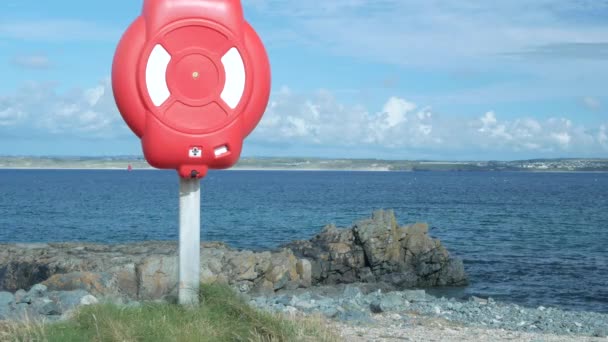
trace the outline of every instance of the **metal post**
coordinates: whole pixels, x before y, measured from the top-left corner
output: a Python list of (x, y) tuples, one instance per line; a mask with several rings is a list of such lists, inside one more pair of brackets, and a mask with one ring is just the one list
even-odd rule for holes
[(179, 225), (179, 283), (178, 296), (180, 305), (189, 306), (199, 306), (200, 269), (200, 179), (195, 178), (189, 179), (180, 177), (180, 183)]

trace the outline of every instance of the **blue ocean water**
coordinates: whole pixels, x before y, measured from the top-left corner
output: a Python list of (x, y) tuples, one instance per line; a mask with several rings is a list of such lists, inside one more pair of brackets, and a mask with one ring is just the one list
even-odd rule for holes
[[(292, 240), (309, 238), (330, 222), (347, 228), (355, 221), (369, 216), (375, 208), (394, 209), (400, 224), (422, 221), (430, 223), (432, 236), (440, 239), (451, 253), (463, 258), (472, 285), (460, 290), (466, 295), (489, 296), (530, 306), (558, 306), (566, 309), (608, 312), (608, 173), (394, 172), (214, 171), (202, 181), (202, 240), (221, 240), (235, 247), (259, 249), (272, 248)], [(149, 240), (177, 240), (178, 218), (178, 179), (173, 171), (154, 171), (0, 170), (0, 242), (84, 241), (110, 243)]]

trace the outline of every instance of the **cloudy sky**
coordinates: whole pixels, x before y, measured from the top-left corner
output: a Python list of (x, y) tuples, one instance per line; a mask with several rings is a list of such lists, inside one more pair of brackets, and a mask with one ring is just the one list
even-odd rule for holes
[[(272, 64), (273, 84), (269, 106), (259, 126), (246, 141), (243, 156), (368, 157), (410, 159), (511, 159), (545, 157), (608, 157), (608, 0), (411, 1), (405, 0), (243, 0), (245, 15), (264, 41)], [(69, 1), (1, 0), (0, 19), (0, 155), (141, 155), (139, 142), (124, 123), (114, 104), (109, 79), (114, 49), (123, 32), (141, 10), (142, 0)]]

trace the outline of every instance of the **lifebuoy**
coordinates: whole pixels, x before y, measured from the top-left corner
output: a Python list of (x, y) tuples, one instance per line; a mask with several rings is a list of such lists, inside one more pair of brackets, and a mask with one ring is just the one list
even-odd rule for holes
[(116, 104), (127, 125), (141, 140), (145, 158), (153, 167), (178, 170), (181, 177), (204, 177), (208, 168), (226, 168), (235, 164), (239, 159), (243, 141), (260, 121), (268, 103), (270, 91), (270, 66), (266, 51), (258, 35), (245, 20), (239, 0), (145, 0), (142, 13), (127, 29), (117, 47), (112, 67), (112, 84)]

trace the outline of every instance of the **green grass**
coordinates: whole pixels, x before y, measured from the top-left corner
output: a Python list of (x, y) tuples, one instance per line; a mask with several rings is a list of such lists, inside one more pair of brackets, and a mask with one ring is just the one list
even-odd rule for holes
[(300, 318), (280, 316), (256, 310), (243, 301), (229, 287), (218, 285), (203, 285), (201, 289), (201, 306), (195, 309), (189, 309), (173, 304), (146, 303), (139, 307), (121, 307), (110, 304), (101, 304), (81, 308), (70, 321), (52, 324), (25, 324), (0, 326), (0, 340), (17, 341), (59, 341), (63, 342), (76, 341), (185, 341), (304, 341), (337, 341), (338, 339), (323, 323), (320, 317), (312, 318)]

